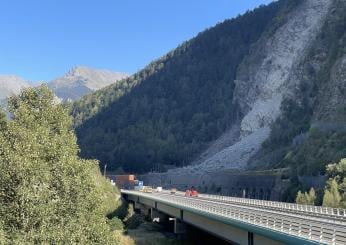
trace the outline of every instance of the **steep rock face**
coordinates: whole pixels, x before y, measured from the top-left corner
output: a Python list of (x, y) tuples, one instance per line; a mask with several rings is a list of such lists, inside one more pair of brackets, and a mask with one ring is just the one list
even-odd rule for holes
[(9, 96), (14, 95), (19, 93), (21, 89), (29, 86), (29, 84), (23, 79), (17, 76), (11, 75), (0, 75), (0, 101), (6, 100), (5, 99)]
[(290, 90), (290, 95), (286, 94), (281, 106), (280, 116), (272, 123), (270, 135), (256, 154), (252, 156), (248, 163), (248, 167), (253, 169), (279, 168), (288, 166), (299, 175), (316, 175), (324, 173), (326, 163), (336, 162), (345, 156), (346, 132), (345, 70), (346, 40), (346, 18), (345, 14), (346, 8), (346, 2), (342, 0), (333, 0), (326, 19), (316, 38), (312, 39), (312, 43), (304, 52), (303, 58), (292, 70), (288, 83), (294, 85)]
[(332, 68), (331, 73), (331, 77), (328, 83), (323, 84), (321, 89), (321, 93), (319, 94), (320, 102), (317, 107), (315, 112), (314, 119), (316, 121), (327, 121), (344, 122), (346, 119), (346, 107), (345, 109), (346, 101), (346, 53), (336, 61)]
[(238, 70), (234, 95), (234, 102), (238, 103), (242, 114), (244, 115), (240, 123), (240, 132), (235, 132), (240, 136), (237, 143), (230, 145), (225, 148), (220, 148), (220, 152), (212, 155), (203, 161), (199, 162), (201, 171), (222, 168), (245, 168), (250, 157), (254, 154), (261, 148), (261, 144), (268, 138), (271, 124), (277, 119), (281, 112), (280, 109), (283, 99), (288, 96), (294, 96), (294, 89), (299, 85), (296, 76), (299, 62), (305, 57), (306, 50), (313, 42), (323, 25), (333, 0), (305, 0), (288, 16), (288, 22), (281, 27), (269, 38), (266, 35), (253, 46), (252, 51), (248, 57), (243, 61)]
[(75, 100), (87, 94), (102, 88), (116, 82), (117, 81), (127, 77), (127, 75), (123, 73), (115, 72), (107, 70), (102, 70), (79, 66), (71, 70), (63, 76), (48, 83), (48, 85), (53, 91), (57, 96), (63, 100)]
[(239, 104), (243, 113), (245, 115), (241, 123), (241, 130), (243, 135), (254, 132), (260, 128), (269, 126), (273, 123), (280, 113), (280, 108), (283, 97), (292, 92), (292, 88), (296, 87), (295, 80), (290, 78), (296, 69), (299, 62), (304, 56), (307, 49), (312, 43), (321, 29), (331, 4), (333, 0), (305, 0), (295, 11), (290, 14), (288, 22), (276, 32), (272, 38), (259, 42), (254, 48), (254, 55), (249, 56), (240, 67), (236, 82), (235, 99)]

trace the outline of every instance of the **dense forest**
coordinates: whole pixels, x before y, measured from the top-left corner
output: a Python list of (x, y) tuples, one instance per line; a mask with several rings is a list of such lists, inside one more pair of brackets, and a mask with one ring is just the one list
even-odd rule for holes
[(239, 64), (249, 52), (251, 45), (263, 35), (269, 35), (285, 21), (286, 13), (300, 1), (279, 1), (266, 6), (262, 6), (241, 16), (221, 23), (203, 32), (145, 68), (131, 77), (85, 97), (73, 105), (72, 112), (75, 119), (76, 130), (83, 157), (99, 159), (103, 164), (107, 164), (113, 171), (122, 169), (126, 171), (143, 172), (155, 169), (163, 170), (165, 165), (181, 166), (188, 163), (212, 141), (219, 137), (227, 128), (240, 117), (237, 105), (233, 101), (234, 81)]

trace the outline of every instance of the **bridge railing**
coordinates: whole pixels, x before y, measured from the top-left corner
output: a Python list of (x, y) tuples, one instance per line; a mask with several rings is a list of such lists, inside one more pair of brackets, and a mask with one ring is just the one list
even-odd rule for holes
[(345, 209), (325, 207), (318, 206), (306, 205), (290, 203), (279, 202), (263, 200), (254, 199), (250, 199), (234, 197), (222, 196), (206, 194), (201, 194), (198, 196), (206, 198), (223, 201), (228, 201), (236, 203), (242, 203), (257, 206), (270, 207), (280, 209), (286, 209), (295, 211), (299, 211), (318, 214), (322, 214), (328, 216), (333, 216), (343, 219), (341, 220), (346, 220), (346, 211)]
[(335, 244), (346, 244), (346, 223), (340, 224), (326, 221), (322, 219), (303, 217), (301, 215), (287, 214), (281, 212), (255, 208), (228, 205), (224, 203), (210, 200), (202, 200), (194, 198), (186, 198), (181, 196), (173, 195), (158, 196), (132, 191), (124, 191), (124, 193), (147, 197), (154, 200), (177, 205), (183, 208), (185, 207), (219, 216), (228, 219), (236, 220), (271, 229), (291, 235), (313, 240), (320, 243)]

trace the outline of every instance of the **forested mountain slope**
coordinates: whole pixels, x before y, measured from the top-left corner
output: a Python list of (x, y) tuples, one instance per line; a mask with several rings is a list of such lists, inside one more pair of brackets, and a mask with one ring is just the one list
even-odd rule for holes
[(251, 45), (267, 30), (273, 29), (273, 20), (281, 8), (290, 1), (282, 1), (266, 7), (261, 7), (238, 18), (226, 21), (201, 33), (195, 38), (185, 43), (165, 56), (149, 65), (144, 69), (130, 78), (85, 97), (76, 103), (73, 109), (73, 114), (76, 120), (78, 138), (82, 151), (82, 155), (86, 157), (95, 157), (115, 168), (120, 166), (129, 171), (147, 171), (153, 168), (154, 164), (164, 164), (180, 166), (190, 161), (213, 140), (222, 134), (232, 123), (238, 119), (238, 107), (233, 102), (234, 81), (238, 65), (248, 53)]
[[(281, 0), (259, 8), (234, 19), (225, 21), (203, 32), (131, 77), (85, 97), (75, 103), (72, 110), (79, 144), (84, 157), (96, 158), (113, 169), (122, 168), (127, 171), (142, 172), (153, 170), (163, 170), (169, 166), (184, 166), (193, 162), (198, 165), (170, 171), (176, 177), (180, 172), (196, 174), (223, 168), (267, 168), (293, 166), (302, 174), (315, 174), (324, 169), (323, 164), (345, 154), (344, 145), (344, 131), (335, 125), (345, 125), (345, 0)], [(312, 145), (318, 146), (312, 150)]]

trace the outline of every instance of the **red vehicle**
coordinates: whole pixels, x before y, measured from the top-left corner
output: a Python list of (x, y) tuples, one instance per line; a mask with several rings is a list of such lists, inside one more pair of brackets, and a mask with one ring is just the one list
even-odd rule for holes
[(196, 191), (193, 187), (190, 189), (186, 190), (185, 195), (187, 197), (198, 197), (198, 194), (197, 189)]

